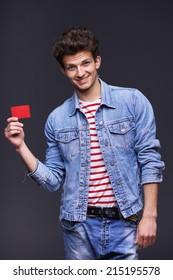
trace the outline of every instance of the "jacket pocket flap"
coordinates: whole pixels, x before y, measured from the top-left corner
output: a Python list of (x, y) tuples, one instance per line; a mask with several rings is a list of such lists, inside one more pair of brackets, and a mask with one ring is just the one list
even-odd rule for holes
[(109, 130), (111, 133), (120, 134), (125, 134), (134, 128), (135, 124), (134, 121), (133, 121), (127, 120), (129, 121), (124, 121), (117, 123), (118, 122), (114, 123), (108, 125)]
[(70, 130), (66, 131), (68, 130), (64, 131), (66, 130), (61, 131), (63, 130), (59, 131), (55, 131), (55, 139), (58, 141), (63, 143), (67, 143), (71, 142), (71, 141), (79, 138), (79, 133), (76, 129), (74, 130)]

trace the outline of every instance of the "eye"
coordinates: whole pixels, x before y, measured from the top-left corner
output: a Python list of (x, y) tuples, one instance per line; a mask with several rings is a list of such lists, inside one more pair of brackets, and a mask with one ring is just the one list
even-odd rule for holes
[(66, 68), (66, 70), (71, 71), (75, 70), (77, 68), (73, 65), (67, 65)]
[(83, 64), (84, 66), (88, 66), (90, 63), (90, 61), (84, 61)]

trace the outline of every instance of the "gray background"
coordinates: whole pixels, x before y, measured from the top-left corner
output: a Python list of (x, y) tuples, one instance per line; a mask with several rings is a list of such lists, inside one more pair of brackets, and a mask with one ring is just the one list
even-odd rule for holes
[(120, 0), (99, 1), (89, 0), (85, 1), (73, 0), (60, 1), (56, 0), (19, 0), (14, 1), (6, 0), (0, 2), (0, 119), (0, 151), (1, 155), (0, 168), (1, 174), (0, 197), (0, 259), (64, 259), (62, 234), (58, 219), (60, 192), (50, 193), (39, 189), (35, 183), (29, 178), (25, 179), (25, 167), (3, 135), (7, 117), (10, 117), (10, 106), (30, 104), (32, 117), (24, 120), (27, 144), (38, 158), (43, 161), (46, 147), (43, 129), (47, 117), (50, 112), (67, 98), (71, 96), (72, 88), (59, 71), (59, 67), (51, 52), (52, 45), (56, 38), (68, 27), (76, 25), (86, 26), (93, 31), (99, 39), (101, 47), (102, 65), (99, 73), (101, 78), (110, 84), (121, 86), (135, 87), (142, 91), (150, 100), (154, 108), (157, 124), (157, 133), (162, 145), (162, 157), (166, 164), (166, 169), (164, 173), (164, 181), (160, 187), (159, 204), (158, 235), (156, 244), (147, 249), (140, 252), (140, 259), (173, 259), (173, 228), (172, 221), (173, 205), (172, 200), (173, 192), (171, 176), (172, 168), (172, 108), (173, 40), (173, 9), (172, 1), (126, 1)]

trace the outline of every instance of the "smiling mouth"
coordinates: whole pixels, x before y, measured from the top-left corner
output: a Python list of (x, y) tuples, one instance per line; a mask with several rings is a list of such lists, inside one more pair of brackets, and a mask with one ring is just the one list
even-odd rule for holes
[(86, 83), (89, 77), (88, 75), (87, 77), (79, 78), (75, 80), (80, 84), (82, 84)]

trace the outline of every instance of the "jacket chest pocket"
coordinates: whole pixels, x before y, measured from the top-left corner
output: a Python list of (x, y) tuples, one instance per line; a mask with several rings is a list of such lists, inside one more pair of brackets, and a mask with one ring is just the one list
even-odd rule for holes
[(135, 137), (134, 128), (135, 130), (135, 122), (132, 120), (127, 120), (129, 119), (125, 120), (110, 123), (108, 126), (109, 132), (110, 132), (111, 142), (113, 142), (114, 147), (121, 149), (128, 149), (134, 145)]
[(79, 147), (79, 131), (76, 129), (69, 129), (67, 130), (56, 130), (55, 133), (55, 139), (57, 142), (60, 152), (62, 156), (65, 160), (70, 161), (74, 158), (79, 155), (80, 148)]

